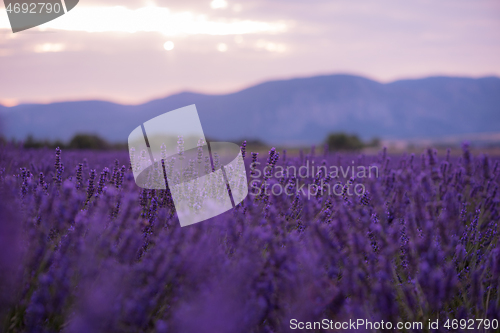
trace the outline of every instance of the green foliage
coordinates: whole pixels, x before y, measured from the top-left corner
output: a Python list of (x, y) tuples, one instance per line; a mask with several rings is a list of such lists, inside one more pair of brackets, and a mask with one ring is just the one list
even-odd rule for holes
[(326, 142), (330, 150), (357, 150), (362, 149), (365, 145), (357, 135), (351, 135), (344, 133), (331, 133), (327, 138)]
[(31, 135), (28, 136), (24, 142), (21, 143), (24, 148), (34, 148), (36, 149), (45, 147), (55, 149), (53, 148), (59, 147), (62, 149), (71, 149), (106, 150), (127, 150), (127, 143), (109, 143), (104, 139), (97, 135), (91, 134), (86, 134), (82, 133), (80, 134), (76, 134), (70, 141), (66, 143), (59, 140), (51, 141), (46, 139), (42, 140), (37, 140)]
[(342, 132), (338, 133), (332, 133), (327, 137), (326, 142), (328, 146), (329, 150), (346, 150), (350, 151), (357, 150), (368, 147), (376, 147), (380, 146), (380, 139), (374, 138), (370, 141), (366, 143), (361, 140), (357, 135), (353, 134), (348, 134)]
[(76, 134), (70, 141), (68, 147), (70, 149), (85, 149), (100, 150), (107, 149), (109, 145), (108, 145), (107, 141), (96, 135), (88, 134)]
[(60, 140), (50, 141), (46, 139), (44, 140), (38, 140), (34, 139), (32, 135), (29, 135), (25, 141), (23, 143), (23, 147), (28, 148), (38, 148), (49, 147), (47, 148), (65, 147), (65, 144), (61, 141)]
[(381, 140), (378, 138), (377, 137), (373, 138), (369, 143), (368, 141), (367, 147), (374, 147), (376, 148), (381, 146)]

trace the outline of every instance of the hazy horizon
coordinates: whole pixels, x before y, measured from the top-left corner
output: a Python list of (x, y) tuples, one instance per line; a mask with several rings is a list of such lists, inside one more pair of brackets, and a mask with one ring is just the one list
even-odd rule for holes
[(190, 93), (214, 96), (221, 95), (227, 95), (238, 92), (269, 82), (277, 82), (298, 79), (302, 79), (326, 76), (331, 76), (342, 75), (359, 77), (383, 84), (388, 84), (400, 81), (407, 81), (441, 77), (472, 79), (481, 79), (491, 77), (500, 78), (500, 75), (470, 76), (435, 75), (432, 75), (420, 77), (414, 77), (395, 79), (396, 80), (383, 81), (377, 80), (363, 75), (344, 73), (329, 73), (325, 74), (292, 77), (288, 78), (279, 78), (271, 79), (251, 84), (240, 89), (232, 90), (225, 92), (215, 93), (217, 92), (211, 92), (199, 91), (192, 89), (187, 89), (161, 95), (142, 101), (134, 103), (128, 103), (110, 99), (98, 98), (76, 99), (41, 101), (26, 101), (8, 105), (2, 104), (0, 99), (0, 106), (8, 108), (20, 105), (35, 104), (47, 104), (71, 102), (99, 101), (112, 103), (127, 106), (127, 105), (131, 106), (144, 104), (149, 102), (166, 98), (175, 95), (185, 93)]

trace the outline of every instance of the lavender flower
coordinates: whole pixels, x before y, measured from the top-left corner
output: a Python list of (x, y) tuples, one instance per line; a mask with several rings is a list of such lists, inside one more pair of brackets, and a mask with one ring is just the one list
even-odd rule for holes
[[(269, 191), (278, 184), (285, 190), (279, 194), (248, 196), (234, 210), (185, 228), (179, 226), (170, 189), (146, 190), (135, 186), (132, 170), (118, 163), (129, 158), (130, 152), (73, 152), (63, 155), (57, 148), (55, 162), (43, 149), (27, 153), (14, 147), (0, 147), (0, 204), (0, 330), (8, 332), (236, 332), (242, 328), (250, 332), (288, 332), (291, 318), (313, 322), (328, 318), (342, 322), (361, 318), (375, 321), (406, 322), (471, 318), (499, 319), (500, 246), (498, 229), (500, 196), (498, 156), (474, 156), (466, 145), (461, 162), (449, 153), (442, 156), (430, 149), (422, 157), (421, 163), (414, 163), (414, 156), (389, 156), (385, 149), (377, 155), (325, 154), (321, 156), (287, 153), (270, 149), (264, 163), (265, 171), (257, 165), (258, 153), (252, 151), (250, 160), (245, 159), (247, 177), (257, 184), (255, 188)], [(168, 183), (197, 177), (203, 167), (208, 174), (212, 171), (209, 157), (202, 153), (190, 160), (183, 154), (183, 139), (179, 137), (178, 156), (158, 161), (155, 171), (167, 176)], [(352, 166), (354, 160), (381, 168), (380, 177), (364, 178), (351, 174), (341, 177), (329, 173), (331, 166)], [(192, 210), (199, 209), (205, 196), (223, 196), (203, 183), (180, 188)], [(307, 162), (325, 167), (304, 178), (297, 174), (275, 174), (282, 168), (303, 166)], [(361, 184), (368, 190), (356, 197), (352, 191)], [(76, 172), (76, 176), (64, 174), (64, 164)], [(215, 166), (221, 165), (221, 157), (214, 157)], [(308, 187), (318, 195), (307, 197)], [(136, 152), (135, 163), (139, 162), (142, 152)], [(193, 195), (194, 189), (201, 189), (201, 195)], [(175, 163), (183, 163), (182, 168), (174, 168)]]

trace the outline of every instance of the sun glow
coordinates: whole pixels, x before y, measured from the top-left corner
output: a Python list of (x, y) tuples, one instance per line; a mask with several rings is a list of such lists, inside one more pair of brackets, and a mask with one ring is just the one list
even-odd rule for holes
[(16, 99), (0, 99), (0, 105), (2, 105), (6, 107), (11, 107), (15, 106), (19, 104), (19, 101)]
[(228, 49), (227, 45), (224, 43), (219, 43), (217, 46), (217, 50), (220, 52), (226, 52)]
[(60, 52), (64, 50), (64, 45), (59, 43), (43, 43), (45, 44), (40, 44), (35, 46), (34, 51), (37, 53), (56, 52)]
[(168, 51), (170, 51), (174, 49), (174, 43), (172, 41), (168, 41), (164, 43), (164, 49)]
[[(42, 25), (37, 29), (52, 29), (72, 31), (99, 32), (126, 32), (130, 33), (141, 32), (158, 32), (168, 36), (204, 34), (209, 35), (223, 35), (261, 33), (278, 33), (286, 31), (287, 27), (284, 22), (269, 22), (235, 19), (211, 19), (205, 15), (192, 12), (179, 12), (175, 13), (164, 7), (148, 6), (133, 10), (121, 6), (107, 7), (89, 7), (82, 6), (56, 19)], [(4, 8), (0, 13), (0, 28), (11, 29)]]

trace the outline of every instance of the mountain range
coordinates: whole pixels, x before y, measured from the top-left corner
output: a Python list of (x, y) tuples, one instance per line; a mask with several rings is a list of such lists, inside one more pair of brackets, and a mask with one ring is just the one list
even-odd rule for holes
[(112, 142), (126, 142), (130, 132), (140, 124), (160, 114), (191, 104), (196, 105), (206, 137), (220, 141), (260, 140), (272, 144), (306, 144), (322, 142), (330, 132), (345, 132), (358, 134), (363, 140), (377, 137), (385, 139), (426, 139), (475, 134), (500, 132), (500, 77), (471, 78), (459, 77), (431, 77), (382, 83), (358, 76), (346, 75), (326, 75), (265, 82), (234, 93), (213, 95), (190, 92), (184, 92), (138, 105), (124, 105), (103, 101), (80, 101), (45, 104), (22, 104), (11, 107), (0, 106), (0, 120), (3, 136), (23, 140), (30, 134), (36, 139), (67, 140), (77, 133), (94, 133)]

